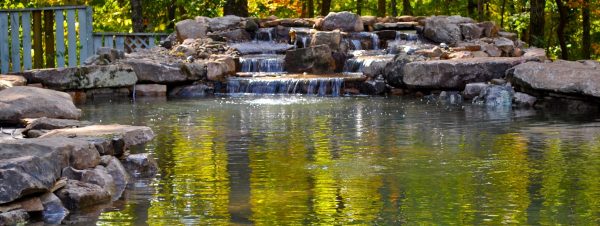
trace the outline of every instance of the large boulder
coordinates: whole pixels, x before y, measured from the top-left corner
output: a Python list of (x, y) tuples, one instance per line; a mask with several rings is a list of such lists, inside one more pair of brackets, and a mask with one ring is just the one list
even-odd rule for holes
[(228, 15), (223, 17), (218, 17), (209, 19), (209, 24), (210, 30), (214, 32), (217, 31), (230, 30), (232, 29), (243, 28), (241, 22), (242, 22), (242, 18), (237, 16), (232, 15)]
[(148, 127), (144, 126), (133, 126), (113, 124), (114, 125), (95, 125), (77, 128), (60, 129), (54, 130), (41, 136), (40, 138), (55, 137), (97, 137), (115, 140), (120, 140), (124, 146), (124, 150), (132, 146), (144, 144), (153, 139), (154, 135), (153, 131)]
[(219, 31), (210, 33), (208, 36), (214, 40), (220, 41), (235, 42), (240, 42), (249, 41), (252, 39), (250, 33), (248, 32), (244, 29), (235, 29), (233, 30)]
[(334, 51), (338, 51), (340, 49), (340, 45), (342, 38), (341, 33), (338, 31), (318, 31), (313, 34), (311, 40), (310, 46), (327, 45), (330, 49)]
[(74, 180), (68, 180), (66, 185), (55, 193), (62, 202), (67, 209), (72, 210), (78, 210), (95, 205), (106, 203), (111, 201), (111, 195), (105, 190), (101, 187), (97, 185)]
[(86, 121), (81, 121), (69, 119), (59, 119), (43, 117), (39, 118), (27, 120), (27, 127), (20, 132), (30, 138), (36, 137), (29, 133), (34, 131), (34, 134), (42, 134), (50, 130), (66, 128), (71, 128), (87, 126), (91, 125), (93, 123)]
[(112, 178), (114, 182), (115, 188), (113, 195), (113, 198), (117, 197), (117, 198), (121, 196), (127, 185), (130, 181), (130, 177), (128, 173), (120, 161), (116, 157), (112, 156), (105, 156), (110, 159), (105, 163), (105, 168), (107, 172)]
[[(432, 16), (425, 19), (425, 23), (423, 33), (424, 36), (432, 41), (440, 43), (456, 44), (458, 42), (462, 40), (462, 32), (460, 26), (462, 24), (475, 22), (470, 18), (463, 17), (459, 16)], [(474, 33), (469, 35), (475, 35)]]
[(139, 82), (153, 83), (166, 84), (175, 83), (179, 83), (191, 80), (196, 80), (200, 78), (189, 76), (182, 72), (180, 64), (176, 63), (171, 64), (167, 63), (163, 63), (156, 61), (144, 59), (128, 59), (121, 62), (132, 67)]
[(137, 80), (136, 74), (131, 66), (120, 64), (114, 64), (102, 66), (96, 65), (67, 68), (59, 68), (32, 70), (23, 73), (30, 83), (41, 83), (45, 86), (57, 90), (65, 90), (84, 89), (97, 88), (120, 87), (127, 87), (136, 84)]
[(201, 38), (205, 38), (209, 27), (208, 20), (204, 17), (197, 17), (195, 20), (189, 19), (177, 22), (175, 25), (175, 29), (177, 34), (177, 39), (181, 42), (186, 39), (190, 38), (194, 39)]
[(349, 32), (359, 32), (364, 30), (363, 22), (360, 17), (356, 14), (346, 11), (341, 12), (331, 12), (323, 19), (322, 24), (322, 30), (328, 31), (332, 31), (338, 29), (342, 31)]
[(570, 95), (600, 98), (600, 66), (578, 62), (568, 61), (559, 61), (548, 63), (530, 62), (516, 66), (507, 72), (509, 80), (515, 85), (532, 91), (536, 91), (546, 93), (556, 93)]
[(211, 60), (206, 63), (207, 79), (211, 81), (224, 81), (227, 76), (234, 75), (236, 70), (235, 61), (230, 57), (226, 56), (222, 56)]
[(49, 190), (57, 179), (61, 177), (61, 172), (64, 167), (70, 166), (77, 169), (83, 169), (93, 167), (99, 164), (100, 158), (98, 153), (93, 145), (81, 140), (65, 138), (54, 138), (50, 139), (27, 139), (8, 141), (0, 144), (0, 204), (10, 202), (18, 198), (36, 193), (45, 192)]
[(13, 87), (0, 91), (0, 123), (19, 123), (20, 120), (26, 118), (35, 118), (44, 117), (68, 119), (77, 119), (81, 116), (81, 111), (75, 107), (71, 98), (67, 93), (34, 87), (26, 87)]
[(319, 45), (307, 48), (303, 48), (291, 50), (286, 51), (286, 54), (284, 60), (285, 64), (284, 67), (288, 72), (295, 73), (301, 73), (305, 72), (317, 74), (322, 73), (330, 73), (334, 71), (336, 67), (335, 59), (333, 58), (331, 49), (326, 45)]
[(404, 74), (403, 71), (404, 67), (409, 63), (417, 61), (421, 61), (425, 59), (422, 55), (411, 55), (399, 54), (394, 57), (394, 59), (385, 66), (383, 73), (386, 83), (394, 87), (402, 87), (405, 85), (403, 81)]
[(192, 98), (195, 97), (203, 97), (211, 95), (214, 93), (214, 88), (209, 86), (205, 84), (190, 84), (192, 85), (187, 85), (179, 86), (174, 88), (169, 92), (169, 96), (174, 97)]
[(411, 87), (434, 89), (445, 89), (462, 90), (467, 83), (480, 82), (486, 82), (492, 79), (504, 77), (505, 72), (512, 67), (527, 61), (525, 58), (510, 58), (469, 58), (449, 60), (438, 60), (414, 62), (406, 64), (401, 72), (404, 83)]
[(27, 80), (22, 76), (14, 75), (0, 75), (0, 90), (1, 90), (15, 86), (24, 86), (27, 84)]
[(59, 198), (52, 192), (48, 192), (41, 196), (40, 197), (43, 207), (42, 216), (44, 223), (52, 225), (60, 224), (63, 219), (70, 213), (63, 205)]

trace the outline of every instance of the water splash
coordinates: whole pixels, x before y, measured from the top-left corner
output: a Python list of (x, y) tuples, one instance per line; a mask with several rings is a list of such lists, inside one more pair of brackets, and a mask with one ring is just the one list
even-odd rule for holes
[(264, 54), (262, 55), (249, 55), (241, 56), (240, 59), (241, 68), (241, 72), (284, 72), (283, 64), (284, 66), (284, 55)]
[(344, 82), (344, 78), (321, 78), (299, 79), (291, 79), (287, 78), (277, 79), (259, 79), (237, 78), (228, 79), (227, 86), (227, 91), (231, 94), (247, 93), (258, 94), (307, 94), (312, 95), (317, 91), (318, 96), (325, 96), (329, 95), (334, 96), (340, 96)]
[(370, 33), (370, 35), (373, 47), (373, 50), (379, 50), (379, 48), (380, 42), (379, 37), (378, 35), (374, 33)]

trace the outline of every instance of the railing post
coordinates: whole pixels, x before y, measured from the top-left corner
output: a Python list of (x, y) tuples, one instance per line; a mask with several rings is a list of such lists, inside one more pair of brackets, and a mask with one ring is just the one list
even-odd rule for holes
[[(87, 51), (90, 56), (96, 53), (93, 44), (93, 11), (92, 7), (88, 6), (86, 8), (86, 22), (88, 29), (86, 34), (86, 41), (87, 39), (86, 45), (88, 49)], [(83, 62), (79, 63), (83, 65)]]
[(23, 70), (31, 70), (32, 68), (32, 58), (31, 51), (32, 47), (31, 28), (31, 13), (29, 12), (24, 12), (22, 13), (22, 17), (23, 43)]
[(77, 60), (76, 47), (77, 49), (76, 41), (75, 16), (75, 10), (73, 9), (68, 9), (67, 12), (67, 19), (68, 33), (67, 37), (68, 43), (68, 67), (73, 67), (77, 66)]
[(19, 12), (12, 12), (10, 13), (11, 21), (11, 49), (12, 67), (12, 71), (15, 72), (20, 72), (21, 70), (20, 53), (21, 47), (19, 34), (20, 34)]
[(59, 68), (61, 68), (65, 66), (65, 49), (64, 28), (64, 19), (63, 10), (57, 10), (55, 11), (56, 33), (56, 49), (57, 63)]
[(2, 12), (0, 12), (0, 73), (7, 73), (9, 70), (9, 57), (8, 26), (8, 13)]
[(79, 35), (80, 51), (79, 64), (82, 64), (88, 57), (88, 51), (86, 35), (88, 31), (87, 25), (87, 21), (86, 10), (84, 9), (79, 9), (78, 12), (79, 31)]

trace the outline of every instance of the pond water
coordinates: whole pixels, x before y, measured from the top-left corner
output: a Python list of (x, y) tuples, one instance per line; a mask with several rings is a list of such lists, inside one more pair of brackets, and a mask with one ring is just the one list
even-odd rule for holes
[(357, 97), (334, 97), (286, 96), (229, 96), (188, 100), (174, 100), (138, 99), (134, 104), (127, 100), (83, 104), (84, 119), (96, 122), (144, 125), (151, 127), (158, 136), (144, 148), (155, 155), (160, 166), (160, 176), (151, 180), (139, 180), (131, 184), (124, 197), (102, 212), (97, 225), (202, 225), (211, 224), (306, 225), (359, 224), (363, 225), (434, 224), (551, 224), (600, 225), (600, 124), (594, 116), (564, 116), (536, 111), (466, 105), (461, 107), (438, 105), (411, 98)]

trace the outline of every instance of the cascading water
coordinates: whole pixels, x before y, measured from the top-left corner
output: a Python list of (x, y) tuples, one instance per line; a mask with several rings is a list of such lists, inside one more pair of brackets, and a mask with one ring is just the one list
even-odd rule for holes
[(266, 54), (261, 55), (245, 55), (240, 57), (241, 72), (269, 72), (271, 73), (284, 72), (283, 66), (284, 62), (284, 55)]
[(325, 96), (329, 95), (334, 96), (340, 96), (344, 80), (343, 78), (321, 78), (299, 79), (258, 79), (237, 78), (228, 80), (227, 89), (228, 93), (233, 94), (245, 93), (262, 94), (301, 94), (305, 93), (311, 95), (316, 94), (320, 96)]
[(370, 33), (370, 35), (373, 47), (373, 50), (379, 50), (379, 44), (380, 46), (379, 42), (380, 43), (379, 37), (378, 35), (374, 33)]
[(350, 39), (350, 42), (353, 48), (353, 50), (362, 50), (362, 46), (361, 41), (356, 39), (352, 39), (351, 41)]

